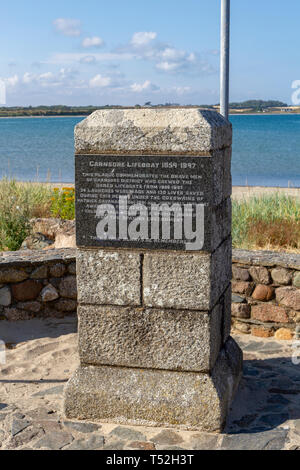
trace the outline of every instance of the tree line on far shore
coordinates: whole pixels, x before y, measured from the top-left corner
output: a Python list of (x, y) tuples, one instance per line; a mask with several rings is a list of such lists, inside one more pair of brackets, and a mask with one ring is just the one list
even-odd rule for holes
[[(180, 105), (177, 103), (169, 103), (153, 105), (149, 100), (143, 106), (139, 104), (131, 107), (127, 107), (116, 105), (94, 106), (67, 106), (63, 105), (18, 107), (0, 107), (0, 117), (31, 117), (54, 116), (72, 116), (81, 115), (85, 116), (89, 115), (95, 111), (101, 109), (112, 109), (141, 108), (146, 107), (150, 108), (171, 107), (176, 107)], [(244, 102), (234, 103), (230, 103), (230, 110), (245, 110), (249, 112), (263, 112), (263, 111), (281, 108), (288, 108), (288, 105), (284, 102), (272, 100), (267, 101), (261, 100), (249, 100)], [(189, 107), (198, 107), (208, 109), (217, 109), (219, 105), (186, 105)]]

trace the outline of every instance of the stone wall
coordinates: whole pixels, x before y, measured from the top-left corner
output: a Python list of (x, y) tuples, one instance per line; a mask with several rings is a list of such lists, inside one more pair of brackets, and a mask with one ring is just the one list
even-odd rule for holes
[(296, 328), (300, 326), (300, 255), (262, 251), (233, 250), (232, 313), (232, 321), (235, 329), (240, 332), (261, 337), (270, 337), (275, 335), (279, 339), (292, 339)]
[(12, 321), (30, 319), (36, 317), (62, 317), (69, 314), (76, 313), (77, 307), (76, 266), (76, 252), (72, 249), (63, 249), (59, 250), (39, 251), (26, 251), (10, 253), (0, 253), (0, 318)]
[[(290, 337), (300, 323), (300, 255), (270, 252), (258, 252), (239, 250), (233, 250), (232, 313), (233, 326), (237, 331), (258, 336), (268, 337), (273, 335)], [(76, 271), (76, 250), (71, 249), (44, 251), (29, 251), (0, 254), (0, 318), (6, 318), (10, 320), (27, 319), (35, 317), (59, 317), (75, 313), (77, 308)]]

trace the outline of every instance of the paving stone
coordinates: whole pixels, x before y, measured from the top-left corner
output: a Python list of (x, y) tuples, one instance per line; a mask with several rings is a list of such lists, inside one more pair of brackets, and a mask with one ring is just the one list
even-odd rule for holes
[(73, 441), (73, 437), (71, 433), (60, 431), (62, 432), (52, 432), (48, 433), (42, 438), (37, 442), (34, 444), (34, 448), (37, 449), (45, 448), (53, 450), (59, 450), (71, 443)]
[(28, 427), (31, 423), (28, 421), (24, 419), (13, 418), (11, 428), (11, 435), (14, 436), (15, 436)]
[(32, 396), (38, 396), (55, 395), (59, 395), (63, 393), (64, 389), (64, 385), (60, 385), (60, 386), (53, 387), (36, 393)]
[(283, 450), (287, 436), (287, 430), (278, 429), (280, 430), (260, 432), (248, 434), (245, 433), (225, 436), (221, 446), (221, 450)]
[(219, 437), (216, 435), (197, 434), (199, 435), (194, 435), (190, 440), (187, 445), (189, 449), (194, 450), (214, 450), (218, 447), (218, 443)]
[(154, 444), (150, 442), (147, 442), (135, 441), (130, 443), (126, 446), (130, 449), (141, 450), (149, 451), (152, 450), (156, 450), (156, 448)]
[(100, 450), (104, 448), (104, 437), (99, 435), (93, 435), (88, 438), (89, 439), (84, 439), (74, 440), (71, 445), (67, 446), (62, 450), (69, 450), (67, 451), (74, 450)]
[(138, 431), (135, 430), (130, 428), (120, 427), (116, 427), (110, 434), (110, 436), (115, 436), (124, 440), (144, 441), (146, 440), (145, 435), (144, 435)]
[(91, 433), (95, 431), (97, 431), (102, 428), (101, 427), (100, 425), (92, 424), (93, 423), (78, 422), (64, 421), (64, 426), (73, 430), (77, 431), (81, 433)]
[(178, 444), (182, 442), (183, 442), (183, 438), (177, 433), (175, 431), (169, 430), (163, 430), (157, 435), (153, 437), (150, 441), (155, 443), (156, 444), (165, 444), (169, 445)]
[(104, 445), (103, 449), (106, 450), (123, 450), (126, 444), (124, 441), (113, 441), (115, 442), (108, 443)]
[(35, 439), (44, 435), (44, 431), (38, 426), (33, 425), (27, 428), (12, 438), (8, 443), (6, 447), (8, 449), (14, 449), (29, 443), (34, 439)]

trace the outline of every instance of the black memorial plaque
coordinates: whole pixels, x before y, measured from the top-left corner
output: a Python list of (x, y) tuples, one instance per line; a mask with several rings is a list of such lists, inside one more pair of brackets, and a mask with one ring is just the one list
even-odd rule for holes
[[(204, 250), (209, 246), (210, 218), (209, 208), (212, 180), (212, 166), (210, 157), (159, 156), (76, 155), (76, 223), (77, 245), (83, 247), (120, 247), (129, 248), (187, 250), (187, 242), (193, 240), (186, 237), (184, 222), (184, 215), (192, 210), (193, 229), (197, 231), (196, 206), (204, 205), (204, 244), (200, 249)], [(182, 237), (175, 236), (174, 222), (180, 225), (180, 211), (175, 214), (170, 210), (170, 236), (164, 237), (163, 226), (163, 218), (167, 225), (166, 213), (156, 213), (155, 208), (162, 203), (170, 207), (175, 204), (182, 208)], [(110, 230), (110, 235), (102, 236), (98, 223), (103, 227), (105, 217), (112, 217), (106, 228)], [(134, 221), (134, 229), (142, 228), (136, 220), (139, 215), (143, 221), (143, 229), (140, 236), (136, 235), (139, 230), (133, 230), (134, 236), (130, 224)], [(156, 214), (156, 225), (159, 219), (159, 234), (153, 235), (152, 224), (155, 218), (152, 214)], [(143, 206), (144, 210), (135, 212), (137, 204)], [(112, 227), (115, 222), (116, 228)]]

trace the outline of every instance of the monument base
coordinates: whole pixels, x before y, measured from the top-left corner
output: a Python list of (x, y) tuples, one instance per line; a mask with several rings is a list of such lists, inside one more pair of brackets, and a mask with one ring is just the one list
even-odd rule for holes
[(107, 422), (114, 422), (119, 424), (175, 427), (200, 431), (221, 432), (225, 425), (227, 413), (239, 383), (242, 373), (242, 353), (239, 347), (233, 339), (229, 338), (221, 352), (211, 373), (185, 372), (179, 372), (162, 370), (112, 367), (108, 366), (86, 366), (82, 365), (71, 379), (66, 387), (64, 409), (67, 418), (82, 420), (86, 419)]

